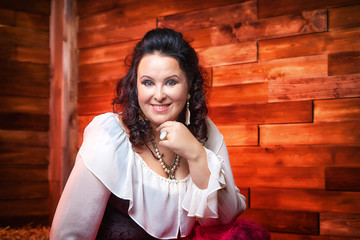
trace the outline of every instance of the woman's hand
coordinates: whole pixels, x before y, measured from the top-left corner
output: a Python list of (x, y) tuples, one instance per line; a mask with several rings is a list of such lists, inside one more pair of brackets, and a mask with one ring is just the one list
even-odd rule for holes
[(194, 183), (201, 189), (207, 188), (210, 175), (207, 159), (206, 151), (202, 145), (182, 123), (174, 121), (167, 121), (159, 126), (156, 130), (160, 132), (165, 130), (168, 132), (166, 140), (160, 141), (159, 145), (163, 146), (169, 149), (183, 158), (187, 160), (189, 167), (191, 177)]

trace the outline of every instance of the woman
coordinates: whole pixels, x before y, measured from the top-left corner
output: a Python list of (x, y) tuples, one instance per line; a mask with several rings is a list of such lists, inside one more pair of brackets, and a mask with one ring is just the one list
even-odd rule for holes
[(76, 162), (63, 193), (54, 218), (51, 230), (51, 239), (175, 239), (188, 236), (194, 228), (195, 223), (207, 226), (228, 224), (236, 219), (246, 208), (245, 198), (235, 185), (225, 144), (222, 136), (210, 119), (206, 117), (207, 111), (205, 98), (204, 81), (195, 51), (183, 38), (181, 34), (169, 29), (156, 29), (147, 33), (136, 46), (132, 54), (130, 69), (125, 77), (121, 79), (117, 87), (118, 96), (114, 101), (114, 106), (122, 106), (122, 114), (108, 113), (95, 117), (85, 130), (83, 143), (77, 156)]

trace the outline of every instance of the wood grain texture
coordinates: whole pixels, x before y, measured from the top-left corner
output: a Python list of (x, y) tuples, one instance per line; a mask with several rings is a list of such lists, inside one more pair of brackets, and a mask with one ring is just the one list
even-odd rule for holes
[(20, 27), (12, 27), (1, 25), (0, 26), (0, 43), (3, 44), (7, 44), (16, 43), (16, 44), (32, 46), (45, 47), (45, 48), (49, 46), (49, 32), (30, 30), (32, 29), (24, 29)]
[(19, 130), (13, 131), (15, 130), (0, 130), (0, 143), (9, 143), (16, 144), (20, 147), (23, 146), (27, 146), (32, 147), (30, 146), (39, 147), (48, 147), (48, 143), (49, 139), (48, 136), (48, 132), (29, 131)]
[(323, 77), (327, 76), (328, 70), (328, 59), (327, 55), (316, 55), (312, 56), (300, 57), (266, 61), (261, 61), (253, 63), (238, 64), (222, 66), (217, 66), (213, 67), (213, 86), (218, 86), (259, 82), (265, 82), (269, 80), (302, 78)]
[(351, 167), (328, 167), (326, 168), (325, 169), (325, 179), (326, 189), (329, 190), (352, 191), (360, 191), (360, 168)]
[(140, 5), (138, 1), (130, 0), (106, 0), (99, 2), (95, 0), (81, 0), (78, 2), (79, 10), (79, 16), (81, 17), (91, 15), (102, 12), (112, 9), (117, 8), (122, 8), (125, 13), (130, 16), (134, 18), (140, 18), (138, 17), (146, 18), (150, 16), (158, 16), (169, 15), (174, 14), (180, 12), (185, 12), (199, 9), (208, 8), (239, 2), (235, 0), (224, 0), (202, 1), (196, 1), (186, 0), (182, 1), (172, 0), (143, 0)]
[(31, 199), (48, 198), (49, 190), (49, 185), (47, 181), (20, 181), (22, 182), (14, 181), (1, 181), (0, 184), (0, 199), (3, 200), (29, 199)]
[(29, 166), (27, 167), (2, 167), (0, 170), (0, 180), (3, 181), (47, 181), (48, 179), (48, 171), (47, 166)]
[(324, 171), (322, 167), (278, 167), (280, 166), (272, 167), (264, 167), (260, 166), (258, 167), (251, 166), (247, 167), (233, 167), (232, 170), (234, 175), (235, 183), (238, 185), (242, 185), (249, 186), (251, 189), (255, 187), (283, 188), (306, 189), (325, 189), (325, 175)]
[(25, 46), (16, 46), (16, 56), (14, 60), (21, 62), (27, 62), (45, 64), (49, 64), (50, 62), (50, 52), (48, 48), (37, 47), (31, 46), (33, 47)]
[(333, 8), (329, 9), (329, 28), (330, 30), (341, 29), (349, 28), (358, 27), (360, 26), (360, 17), (358, 13), (360, 12), (360, 5), (353, 5), (351, 6), (341, 7), (337, 8)]
[(218, 126), (219, 131), (223, 134), (225, 142), (227, 146), (251, 145), (258, 145), (258, 129), (257, 125), (237, 125), (233, 126)]
[(132, 50), (136, 44), (133, 40), (132, 42), (128, 42), (117, 44), (108, 45), (99, 47), (81, 50), (80, 49), (79, 56), (79, 65), (105, 62), (118, 61), (124, 61), (126, 57), (130, 54), (131, 54)]
[(289, 79), (282, 79), (272, 80), (268, 81), (269, 97), (269, 102), (288, 101), (327, 99), (358, 97), (360, 96), (360, 74), (352, 74), (350, 75), (344, 75), (324, 77), (311, 78)]
[(275, 0), (270, 2), (266, 0), (258, 0), (258, 17), (261, 18), (271, 17), (293, 13), (299, 13), (304, 10), (310, 10), (323, 8), (343, 6), (359, 3), (357, 0), (321, 0), (317, 1), (305, 0), (300, 1), (296, 0)]
[(94, 81), (79, 82), (78, 85), (78, 97), (81, 98), (88, 97), (109, 96), (115, 96), (115, 92), (116, 86), (118, 79), (113, 79), (115, 80), (96, 81), (92, 82)]
[(26, 79), (22, 79), (18, 78), (20, 79), (11, 79), (13, 80), (2, 79), (0, 82), (0, 94), (5, 97), (6, 96), (12, 96), (29, 97), (44, 98), (48, 98), (50, 95), (49, 84), (51, 83), (47, 82), (36, 82), (30, 81)]
[(0, 129), (15, 130), (23, 130), (44, 131), (48, 131), (49, 129), (49, 115), (43, 114), (35, 114), (13, 113), (1, 113), (0, 111)]
[(308, 189), (307, 190), (301, 189), (285, 189), (263, 188), (251, 188), (251, 195), (250, 204), (252, 208), (265, 209), (294, 210), (316, 212), (337, 212), (360, 213), (360, 192), (331, 191)]
[(44, 82), (49, 83), (50, 74), (49, 73), (50, 70), (48, 64), (42, 64), (25, 62), (5, 61), (0, 61), (0, 75), (1, 81), (23, 81), (25, 80), (31, 82)]
[(313, 113), (312, 108), (312, 101), (305, 101), (303, 102), (294, 102), (274, 103), (256, 104), (236, 105), (213, 107), (209, 108), (209, 115), (212, 120), (215, 124), (226, 125), (230, 125), (234, 123), (234, 119), (236, 119), (236, 123), (241, 124), (258, 124), (281, 123), (291, 123), (312, 122), (312, 117)]
[[(235, 4), (212, 8), (203, 9), (199, 10), (160, 17), (158, 19), (158, 27), (164, 27), (171, 28), (177, 31), (184, 32), (198, 29), (207, 28), (219, 25), (224, 25), (233, 23), (240, 24), (243, 22), (254, 21), (257, 19), (257, 12), (256, 1), (252, 0)], [(223, 14), (226, 12), (227, 14)]]
[(113, 96), (103, 96), (99, 97), (91, 97), (79, 98), (78, 101), (78, 114), (81, 115), (92, 115), (99, 114), (107, 112), (112, 112), (112, 108)]
[(3, 113), (8, 113), (6, 112), (14, 113), (18, 113), (39, 114), (48, 114), (49, 112), (49, 102), (47, 98), (24, 97), (20, 97), (16, 96), (12, 97), (8, 96), (0, 96), (0, 101), (4, 104), (0, 105), (0, 112)]
[(354, 122), (325, 123), (296, 124), (264, 125), (260, 126), (260, 145), (301, 145), (322, 144), (355, 145), (360, 145), (360, 133), (359, 122)]
[(48, 215), (49, 199), (45, 198), (43, 199), (36, 199), (14, 200), (10, 201), (6, 200), (0, 200), (0, 218), (7, 217), (16, 217), (20, 218), (26, 216), (44, 216)]
[(355, 121), (360, 119), (360, 98), (350, 98), (348, 99), (342, 99), (322, 100), (318, 100), (314, 101), (314, 122), (332, 122), (351, 121)]
[(211, 107), (219, 106), (223, 106), (237, 104), (257, 104), (266, 103), (268, 99), (268, 82), (262, 83), (243, 84), (235, 85), (229, 85), (225, 86), (213, 87), (210, 92), (209, 98), (209, 102)]
[(319, 233), (318, 226), (319, 225), (318, 214), (317, 213), (301, 211), (272, 210), (262, 209), (256, 209), (250, 208), (245, 211), (240, 217), (240, 219), (249, 219), (253, 220), (262, 225), (266, 229), (270, 231), (279, 232), (283, 232), (303, 234), (313, 234), (315, 235)]
[(79, 68), (79, 82), (86, 81), (97, 81), (118, 79), (126, 74), (126, 68), (123, 61), (116, 61), (112, 62), (108, 62), (92, 64), (80, 65)]
[(19, 146), (19, 144), (13, 143), (9, 143), (1, 142), (0, 147), (0, 165), (3, 166), (26, 165), (48, 165), (49, 161), (49, 149), (46, 147), (35, 147)]
[(360, 148), (357, 146), (335, 146), (337, 145), (325, 146), (305, 145), (303, 146), (278, 146), (256, 147), (228, 147), (228, 150), (230, 158), (231, 166), (235, 167), (239, 166), (254, 167), (276, 167), (274, 166), (283, 167), (323, 167), (328, 166), (351, 167), (360, 167), (360, 162), (357, 160), (360, 153)]
[(41, 15), (32, 13), (24, 12), (16, 12), (15, 25), (22, 28), (30, 29), (49, 32), (49, 16), (47, 15)]
[(328, 53), (360, 51), (360, 43), (358, 40), (360, 36), (360, 28), (352, 28), (354, 29), (339, 30), (321, 33), (317, 33), (290, 37), (262, 40), (259, 41), (259, 60), (266, 60), (304, 56)]
[(212, 47), (206, 48), (202, 48), (196, 49), (200, 60), (200, 64), (204, 66), (214, 66), (232, 64), (240, 63), (253, 62), (257, 61), (257, 43), (253, 41), (245, 42), (226, 45)]
[[(288, 239), (295, 240), (305, 240), (303, 239), (310, 240), (345, 240), (344, 237), (339, 236), (341, 237), (326, 235), (319, 235), (291, 234), (286, 233), (272, 232), (271, 235), (271, 239), (274, 240), (290, 240)], [(346, 238), (346, 240), (360, 240), (360, 238)]]
[(328, 212), (324, 213), (320, 213), (320, 234), (325, 235), (331, 235), (349, 237), (360, 237), (360, 231), (359, 224), (360, 214), (346, 213), (335, 213)]
[(357, 52), (345, 52), (329, 54), (329, 61), (328, 59), (329, 69), (328, 67), (329, 76), (338, 75), (352, 74), (356, 73), (360, 73), (360, 51), (355, 51)]
[(28, 0), (14, 0), (12, 1), (1, 1), (0, 4), (0, 8), (11, 9), (11, 10), (28, 12), (38, 14), (50, 16), (50, 1), (46, 0), (39, 0), (32, 2), (26, 1)]
[(15, 11), (10, 10), (8, 9), (4, 9), (0, 8), (0, 24), (2, 25), (13, 26), (15, 22)]

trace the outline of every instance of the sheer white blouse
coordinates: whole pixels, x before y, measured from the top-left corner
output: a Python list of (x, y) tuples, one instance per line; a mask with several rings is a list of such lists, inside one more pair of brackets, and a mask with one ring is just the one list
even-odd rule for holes
[(54, 240), (61, 239), (95, 239), (100, 224), (107, 204), (108, 199), (111, 193), (122, 199), (130, 201), (128, 212), (130, 217), (149, 234), (160, 239), (176, 239), (179, 232), (182, 238), (189, 234), (197, 218), (202, 225), (222, 224), (230, 222), (245, 210), (246, 206), (245, 198), (235, 185), (229, 161), (227, 149), (221, 134), (211, 120), (207, 117), (208, 131), (208, 140), (205, 145), (209, 169), (211, 173), (207, 189), (199, 189), (193, 182), (190, 175), (180, 180), (170, 180), (159, 175), (149, 168), (140, 155), (135, 152), (126, 132), (116, 113), (105, 113), (94, 118), (84, 131), (83, 143), (78, 153), (75, 164), (60, 200), (52, 224), (50, 238)]

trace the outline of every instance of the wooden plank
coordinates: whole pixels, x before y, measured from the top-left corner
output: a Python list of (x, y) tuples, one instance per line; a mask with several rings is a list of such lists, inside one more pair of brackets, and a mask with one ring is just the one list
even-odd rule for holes
[(332, 235), (348, 237), (360, 237), (360, 231), (359, 224), (360, 214), (346, 213), (334, 213), (329, 212), (325, 213), (320, 213), (320, 234), (323, 235)]
[(126, 57), (130, 54), (131, 54), (132, 50), (135, 46), (136, 43), (133, 40), (132, 42), (128, 42), (117, 44), (108, 45), (94, 48), (80, 50), (79, 55), (79, 65), (106, 62), (120, 61), (124, 61)]
[[(345, 240), (344, 237), (331, 236), (327, 235), (313, 235), (295, 234), (290, 234), (284, 233), (272, 232), (271, 235), (271, 239), (274, 240), (290, 240), (288, 239), (295, 240), (302, 240), (306, 239), (307, 240)], [(346, 238), (346, 240), (360, 240), (360, 238)]]
[(213, 67), (213, 86), (231, 85), (235, 84), (259, 82), (264, 82), (271, 80), (294, 78), (306, 78), (323, 77), (327, 76), (328, 70), (328, 62), (327, 55), (316, 55), (310, 56), (292, 58), (257, 62), (222, 66), (217, 66)]
[(318, 214), (316, 213), (300, 211), (273, 210), (261, 209), (257, 209), (249, 208), (238, 218), (243, 219), (250, 219), (255, 221), (265, 227), (266, 230), (277, 232), (297, 233), (300, 234), (319, 234), (318, 226), (319, 226)]
[(140, 40), (145, 34), (147, 32), (152, 29), (156, 28), (156, 19), (150, 19), (152, 20), (137, 22), (132, 22), (133, 25), (127, 26), (123, 24), (119, 24), (114, 27), (114, 25), (109, 26), (104, 28), (86, 31), (80, 31), (78, 35), (78, 45), (80, 49), (82, 49), (97, 46), (105, 45), (137, 40), (136, 42)]
[(235, 182), (238, 186), (239, 184), (243, 185), (248, 186), (252, 189), (254, 187), (295, 188), (302, 189), (325, 189), (325, 176), (324, 171), (322, 167), (278, 167), (280, 166), (272, 167), (258, 167), (250, 166), (248, 167), (234, 167), (232, 168), (234, 176)]
[(10, 130), (0, 130), (0, 143), (11, 143), (18, 144), (19, 147), (24, 146), (44, 147), (48, 147), (48, 132), (28, 131), (22, 131), (16, 130), (18, 131)]
[(258, 129), (257, 125), (238, 125), (234, 126), (217, 126), (220, 132), (223, 134), (225, 142), (228, 146), (250, 145), (258, 145)]
[(260, 125), (260, 146), (273, 145), (303, 145), (321, 144), (360, 145), (360, 133), (359, 122), (324, 123), (285, 124), (273, 125)]
[(349, 6), (338, 8), (333, 8), (329, 9), (329, 28), (331, 31), (337, 29), (343, 29), (348, 28), (359, 27), (360, 25), (360, 17), (358, 13), (360, 12), (360, 5), (351, 5), (353, 6)]
[(313, 113), (312, 111), (313, 105), (311, 101), (306, 101), (302, 102), (292, 102), (272, 103), (258, 104), (236, 105), (227, 106), (211, 107), (209, 110), (209, 115), (212, 120), (215, 124), (226, 125), (230, 125), (234, 124), (234, 119), (236, 123), (245, 124), (253, 124), (286, 123), (291, 123), (312, 122), (312, 117)]
[(323, 99), (345, 98), (350, 97), (360, 97), (360, 74), (352, 74), (350, 75), (344, 75), (324, 77), (312, 78), (286, 79), (268, 80), (269, 96), (269, 102), (288, 101), (310, 100)]
[(225, 45), (206, 48), (202, 48), (196, 49), (200, 60), (200, 64), (204, 66), (214, 66), (232, 64), (240, 63), (253, 62), (257, 61), (257, 45), (256, 41), (252, 41), (248, 42), (245, 42)]
[(359, 2), (356, 0), (321, 0), (317, 1), (305, 0), (297, 1), (299, 0), (275, 0), (270, 2), (266, 0), (258, 0), (258, 17), (261, 18), (271, 17), (293, 13), (299, 13), (304, 10), (311, 10), (325, 8), (344, 6), (353, 4), (357, 4)]
[(116, 91), (116, 87), (118, 80), (119, 79), (113, 79), (115, 80), (98, 81), (94, 81), (94, 82), (90, 81), (84, 82), (79, 82), (78, 87), (78, 97), (80, 98), (89, 97), (110, 96), (115, 97)]
[(342, 99), (322, 100), (318, 100), (314, 101), (314, 122), (332, 122), (351, 121), (355, 121), (360, 119), (360, 98), (351, 98), (349, 99)]
[(39, 0), (32, 2), (30, 2), (26, 0), (13, 0), (11, 1), (1, 1), (0, 4), (0, 8), (4, 8), (13, 10), (18, 11), (30, 12), (32, 13), (46, 15), (50, 15), (50, 1), (48, 0)]
[(360, 28), (354, 28), (352, 29), (340, 30), (328, 32), (303, 35), (282, 38), (262, 40), (259, 41), (259, 60), (265, 60), (305, 56), (329, 53), (343, 52), (360, 51), (360, 41), (357, 40), (360, 38)]
[(0, 170), (0, 180), (4, 182), (9, 181), (47, 181), (48, 179), (48, 170), (47, 166), (35, 166), (31, 167), (2, 167)]
[(252, 167), (266, 167), (268, 166), (273, 167), (277, 166), (282, 167), (322, 167), (327, 166), (350, 167), (360, 167), (360, 161), (357, 160), (360, 153), (360, 148), (357, 146), (324, 146), (306, 145), (304, 146), (278, 146), (256, 147), (228, 147), (228, 150), (232, 167)]
[(326, 189), (329, 190), (352, 191), (360, 191), (360, 168), (348, 167), (326, 167), (325, 170), (325, 177)]
[(49, 86), (50, 82), (35, 82), (29, 81), (26, 79), (15, 79), (7, 81), (4, 78), (0, 83), (0, 95), (5, 96), (16, 96), (31, 97), (48, 98), (50, 95)]
[(10, 201), (6, 200), (0, 200), (0, 218), (5, 217), (13, 217), (34, 216), (39, 216), (48, 215), (49, 199), (44, 198), (46, 199), (37, 199), (15, 200)]
[(47, 15), (42, 15), (24, 12), (16, 12), (15, 25), (22, 28), (31, 29), (41, 31), (49, 32), (49, 16)]
[(30, 29), (26, 29), (18, 27), (11, 27), (3, 25), (0, 25), (0, 37), (1, 35), (0, 42), (2, 44), (7, 44), (11, 43), (23, 45), (26, 45), (42, 47), (48, 47), (49, 45), (49, 34), (48, 32), (40, 31), (35, 31)]
[(316, 212), (337, 212), (360, 213), (360, 192), (352, 192), (332, 191), (308, 189), (287, 189), (265, 188), (251, 188), (251, 195), (250, 204), (252, 208), (282, 210), (294, 210)]
[(330, 76), (337, 75), (342, 75), (349, 74), (360, 73), (360, 51), (355, 51), (357, 52), (344, 52), (329, 54), (329, 67), (328, 71)]
[(257, 10), (256, 1), (250, 0), (252, 1), (245, 1), (240, 3), (212, 8), (208, 8), (199, 10), (160, 17), (158, 19), (158, 27), (164, 27), (173, 29), (177, 31), (184, 32), (203, 28), (207, 28), (219, 25), (224, 25), (234, 23), (241, 24), (242, 22), (253, 21), (257, 20)]
[(117, 8), (121, 8), (124, 12), (128, 13), (128, 17), (136, 18), (141, 17), (146, 18), (150, 16), (160, 16), (173, 14), (181, 12), (194, 11), (192, 10), (202, 9), (225, 5), (235, 3), (239, 1), (233, 0), (224, 0), (202, 1), (198, 1), (186, 0), (182, 1), (172, 0), (143, 0), (140, 5), (138, 1), (130, 0), (104, 0), (100, 2), (95, 0), (81, 0), (78, 2), (79, 16), (81, 17), (89, 15), (96, 13), (104, 12), (111, 9)]
[(12, 97), (8, 96), (0, 96), (0, 102), (3, 102), (0, 106), (0, 112), (5, 113), (9, 112), (14, 113), (19, 113), (40, 114), (48, 114), (49, 112), (49, 99), (47, 98), (24, 97), (20, 97), (16, 96)]
[(210, 95), (209, 102), (211, 107), (231, 105), (234, 104), (259, 104), (266, 103), (268, 99), (268, 83), (257, 83), (245, 84), (233, 85), (214, 87), (210, 90)]
[(0, 111), (0, 129), (15, 130), (23, 130), (44, 131), (48, 131), (49, 129), (49, 115), (45, 114), (35, 114), (13, 113), (1, 113)]
[(123, 61), (116, 61), (112, 62), (108, 62), (92, 64), (80, 65), (79, 68), (79, 82), (86, 81), (94, 81), (109, 80), (119, 78), (125, 76), (126, 72), (126, 68)]
[(100, 97), (93, 97), (79, 98), (78, 101), (78, 114), (81, 115), (95, 115), (107, 112), (112, 112), (112, 106), (113, 96), (102, 96)]
[(49, 183), (46, 181), (1, 181), (0, 184), (0, 199), (3, 200), (36, 199), (37, 198), (48, 198), (49, 192)]
[(46, 147), (28, 147), (20, 146), (16, 144), (0, 143), (0, 166), (23, 165), (48, 165), (49, 161), (49, 149)]
[(16, 46), (16, 55), (15, 59), (16, 61), (27, 62), (37, 63), (48, 64), (50, 63), (50, 52), (48, 48), (38, 47), (20, 46)]
[(15, 12), (11, 10), (8, 9), (4, 9), (0, 8), (0, 24), (2, 25), (13, 26), (15, 22)]
[(25, 81), (23, 80), (34, 82), (44, 82), (49, 83), (50, 73), (49, 65), (47, 64), (30, 63), (28, 62), (0, 61), (0, 78), (3, 81)]

